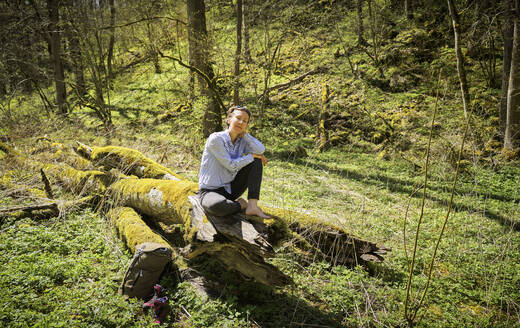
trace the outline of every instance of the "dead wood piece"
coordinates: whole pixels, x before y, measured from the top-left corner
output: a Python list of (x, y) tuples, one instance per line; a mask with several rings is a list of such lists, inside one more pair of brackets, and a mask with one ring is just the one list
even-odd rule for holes
[[(263, 257), (270, 257), (274, 255), (274, 249), (267, 241), (262, 234), (258, 232), (253, 224), (245, 219), (245, 217), (239, 214), (224, 216), (216, 216), (205, 213), (204, 212), (197, 196), (189, 196), (188, 198), (193, 208), (192, 215), (193, 224), (197, 226), (196, 239), (202, 241), (215, 241), (217, 234), (221, 234), (220, 239), (223, 237), (249, 251), (257, 254)], [(213, 227), (208, 227), (208, 224), (204, 224), (204, 215)]]
[(43, 168), (40, 169), (40, 170), (42, 181), (44, 184), (44, 189), (48, 199), (53, 199), (54, 197), (50, 183), (47, 177), (44, 172)]
[(0, 209), (0, 217), (4, 216), (8, 214), (19, 219), (27, 217), (30, 217), (34, 219), (47, 219), (53, 217), (60, 216), (60, 214), (73, 210), (90, 206), (95, 202), (95, 196), (87, 196), (79, 199), (68, 201), (63, 201), (59, 200), (52, 202), (41, 203), (21, 206), (14, 206)]
[(53, 202), (49, 203), (34, 204), (19, 206), (15, 206), (0, 208), (0, 215), (2, 215), (13, 212), (22, 211), (31, 211), (35, 210), (52, 209), (57, 211), (58, 207), (56, 202)]
[(97, 167), (102, 167), (107, 171), (114, 168), (120, 170), (125, 174), (134, 175), (141, 178), (149, 178), (171, 180), (183, 180), (183, 178), (171, 170), (150, 159), (137, 150), (118, 146), (92, 147), (82, 144), (78, 142), (75, 151), (81, 156), (91, 161)]
[(291, 86), (301, 82), (306, 77), (310, 75), (321, 73), (326, 71), (326, 67), (318, 67), (301, 75), (287, 82), (281, 83), (274, 86), (268, 88), (269, 93), (271, 91), (280, 89), (281, 90), (289, 88)]
[(289, 229), (304, 239), (308, 244), (299, 242), (297, 246), (302, 248), (305, 251), (310, 251), (318, 255), (324, 256), (323, 260), (326, 260), (333, 265), (354, 264), (361, 264), (365, 261), (372, 262), (381, 262), (384, 260), (383, 255), (392, 249), (383, 245), (379, 245), (373, 242), (367, 241), (354, 236), (343, 229), (334, 225), (320, 221), (318, 219), (305, 214), (289, 210), (276, 208), (271, 208), (263, 206), (263, 210), (275, 220), (285, 222)]
[(274, 286), (281, 286), (292, 283), (291, 279), (280, 271), (277, 267), (265, 262), (263, 257), (257, 254), (248, 252), (235, 243), (223, 241), (225, 242), (219, 242), (199, 244), (193, 243), (182, 249), (181, 253), (188, 261), (196, 258), (202, 255), (206, 255), (216, 259), (221, 263), (229, 270), (234, 270), (240, 273), (244, 276), (248, 278), (267, 285)]

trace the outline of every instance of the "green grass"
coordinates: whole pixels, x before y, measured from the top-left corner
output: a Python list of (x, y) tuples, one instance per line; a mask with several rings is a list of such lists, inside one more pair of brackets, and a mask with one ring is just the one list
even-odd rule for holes
[[(267, 204), (308, 212), (320, 218), (340, 225), (357, 236), (382, 243), (392, 248), (384, 263), (364, 268), (332, 267), (328, 264), (318, 262), (303, 267), (293, 255), (282, 250), (271, 262), (294, 279), (296, 285), (275, 290), (251, 282), (243, 283), (237, 276), (222, 269), (217, 263), (202, 262), (205, 269), (226, 285), (218, 298), (208, 301), (200, 298), (185, 284), (175, 285), (174, 274), (162, 282), (168, 287), (171, 301), (170, 326), (189, 324), (196, 327), (288, 327), (309, 324), (332, 326), (401, 326), (405, 324), (402, 314), (407, 278), (407, 260), (403, 243), (403, 226), (409, 195), (415, 188), (419, 189), (411, 200), (406, 230), (408, 259), (410, 255), (421, 198), (423, 176), (406, 162), (395, 160), (383, 160), (354, 146), (349, 146), (297, 159), (281, 159), (274, 156), (266, 167), (261, 200)], [(104, 218), (87, 210), (44, 221), (5, 219), (1, 225), (0, 260), (4, 269), (0, 277), (1, 321), (8, 327), (40, 326), (139, 327), (150, 323), (151, 318), (142, 314), (139, 304), (123, 300), (116, 291), (130, 257)], [(424, 317), (420, 325), (426, 327), (456, 327), (460, 326), (509, 327), (520, 324), (519, 298), (520, 238), (518, 231), (520, 193), (517, 188), (519, 172), (518, 166), (503, 166), (494, 171), (479, 165), (464, 170), (455, 199), (455, 206), (439, 249), (431, 285), (423, 309)], [(412, 288), (415, 293), (424, 286), (428, 264), (446, 209), (451, 184), (449, 167), (438, 167), (429, 183)], [(196, 178), (197, 159), (184, 174)]]
[[(242, 97), (256, 115), (249, 131), (266, 145), (270, 163), (265, 167), (261, 203), (305, 212), (338, 225), (361, 237), (393, 248), (382, 264), (351, 268), (319, 262), (303, 265), (296, 256), (281, 248), (272, 263), (294, 279), (296, 285), (275, 289), (246, 281), (209, 259), (193, 264), (225, 285), (216, 299), (201, 299), (185, 282), (177, 285), (174, 273), (164, 279), (172, 305), (167, 327), (295, 327), (316, 326), (339, 327), (404, 327), (403, 311), (408, 269), (421, 202), (424, 178), (421, 170), (400, 156), (422, 166), (435, 99), (438, 69), (443, 68), (439, 104), (425, 204), (412, 286), (413, 298), (423, 288), (432, 251), (446, 214), (454, 172), (452, 152), (460, 142), (462, 111), (453, 49), (443, 45), (433, 51), (431, 62), (418, 60), (410, 49), (423, 49), (412, 35), (422, 35), (427, 27), (408, 26), (406, 20), (396, 20), (395, 29), (406, 43), (384, 43), (381, 54), (402, 53), (402, 60), (385, 64), (386, 78), (408, 71), (419, 81), (405, 92), (386, 92), (370, 84), (367, 79), (354, 77), (345, 57), (334, 58), (336, 50), (356, 43), (356, 12), (324, 11), (319, 16), (305, 4), (289, 6), (276, 4), (277, 20), (268, 20), (271, 44), (268, 48), (265, 26), (257, 22), (251, 29), (252, 64), (244, 65)], [(452, 212), (436, 258), (431, 285), (420, 313), (422, 327), (520, 327), (520, 207), (520, 167), (517, 162), (503, 162), (496, 150), (486, 150), (484, 144), (494, 137), (498, 125), (495, 111), (499, 90), (484, 89), (477, 62), (468, 60), (472, 97), (477, 112), (464, 155), (467, 162), (459, 178)], [(149, 327), (152, 317), (143, 313), (137, 301), (125, 301), (116, 291), (131, 257), (102, 215), (85, 209), (47, 220), (3, 218), (0, 224), (0, 325), (10, 327)], [(45, 112), (37, 95), (16, 96), (11, 103), (11, 120), (3, 113), (0, 134), (9, 136), (20, 151), (42, 161), (55, 160), (47, 152), (33, 152), (41, 135), (70, 146), (77, 140), (94, 146), (121, 145), (136, 149), (195, 182), (205, 140), (201, 136), (201, 119), (206, 104), (202, 96), (192, 100), (192, 108), (163, 123), (155, 118), (187, 100), (188, 72), (167, 59), (160, 59), (163, 74), (155, 74), (151, 62), (136, 66), (117, 78), (109, 97), (115, 128), (108, 132), (90, 110), (76, 108), (67, 120)], [(215, 7), (208, 12), (208, 23), (213, 34), (215, 71), (230, 87), (234, 48), (233, 6)], [(345, 114), (349, 125), (340, 144), (321, 154), (314, 151), (322, 82), (328, 83), (333, 93), (330, 114)], [(328, 66), (329, 72), (307, 77), (300, 85), (271, 94), (271, 102), (263, 108), (256, 96), (263, 91), (265, 62), (285, 28), (291, 29), (283, 38), (270, 85), (285, 82), (317, 66)], [(38, 174), (7, 161), (0, 169), (16, 169), (16, 183), (27, 186), (40, 185)], [(369, 77), (379, 76), (368, 55), (355, 50), (350, 59)], [(9, 206), (38, 200), (9, 197), (9, 190), (0, 190), (0, 205)], [(392, 142), (373, 144), (375, 135), (391, 134)], [(309, 156), (295, 156), (296, 145), (304, 148)], [(185, 52), (187, 46), (181, 36), (178, 46)], [(384, 117), (396, 131), (390, 131), (380, 117)], [(47, 95), (53, 95), (52, 87), (42, 88)]]

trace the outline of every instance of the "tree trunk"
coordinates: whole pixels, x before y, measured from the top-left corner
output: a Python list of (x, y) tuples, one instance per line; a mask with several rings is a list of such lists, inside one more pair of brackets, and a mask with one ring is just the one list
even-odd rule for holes
[(362, 45), (362, 46), (366, 45), (366, 41), (365, 41), (363, 36), (364, 32), (363, 17), (362, 10), (363, 0), (357, 0), (356, 4), (357, 10), (357, 25), (358, 41), (357, 39), (358, 46)]
[[(210, 63), (210, 54), (207, 36), (204, 0), (187, 0), (188, 32), (189, 54), (189, 61), (190, 65), (196, 67), (210, 79), (214, 80), (214, 73)], [(202, 77), (198, 76), (198, 83), (203, 95), (208, 98), (208, 104), (203, 116), (203, 134), (207, 138), (211, 133), (222, 130), (222, 121), (220, 108), (211, 89), (207, 86), (205, 81)]]
[(507, 106), (506, 125), (504, 141), (504, 149), (512, 149), (520, 146), (520, 53), (519, 8), (519, 1), (515, 0), (515, 11), (513, 19), (513, 33), (512, 52), (510, 73), (507, 100)]
[[(383, 256), (389, 249), (371, 242), (354, 237), (344, 229), (303, 214), (283, 209), (263, 207), (264, 212), (270, 215), (270, 219), (264, 219), (254, 216), (245, 216), (241, 213), (223, 217), (208, 215), (203, 210), (198, 199), (198, 187), (196, 183), (186, 180), (142, 179), (113, 174), (113, 167), (122, 167), (135, 161), (154, 162), (135, 150), (117, 153), (108, 162), (97, 157), (110, 156), (105, 147), (82, 148), (79, 153), (92, 148), (89, 157), (94, 165), (102, 165), (107, 172), (77, 170), (65, 164), (47, 165), (43, 167), (51, 182), (59, 181), (65, 189), (77, 194), (85, 194), (102, 200), (103, 208), (109, 207), (113, 209), (107, 215), (115, 224), (122, 238), (130, 248), (145, 241), (166, 242), (173, 248), (177, 248), (182, 256), (177, 258), (176, 264), (187, 261), (187, 264), (182, 264), (183, 270), (187, 270), (191, 260), (205, 256), (215, 258), (228, 269), (236, 271), (263, 284), (277, 286), (288, 284), (292, 280), (275, 267), (264, 260), (275, 255), (275, 249), (285, 249), (295, 252), (299, 260), (305, 265), (317, 260), (327, 261), (333, 265), (352, 265), (383, 261)], [(142, 221), (137, 213), (146, 215), (148, 224), (152, 225), (152, 230)]]
[(405, 15), (407, 18), (408, 19), (413, 19), (412, 1), (413, 0), (404, 0), (404, 7)]
[(252, 59), (251, 57), (250, 46), (249, 22), (247, 19), (248, 15), (248, 5), (247, 0), (246, 1), (242, 0), (242, 13), (243, 19), (242, 17), (243, 27), (244, 59), (246, 63), (251, 63)]
[(47, 5), (49, 17), (49, 24), (48, 28), (49, 34), (49, 50), (52, 64), (53, 64), (54, 79), (56, 91), (56, 99), (59, 113), (67, 114), (68, 110), (66, 100), (66, 91), (63, 64), (61, 56), (61, 39), (59, 23), (59, 0), (47, 0)]
[(115, 18), (116, 12), (114, 0), (109, 0), (110, 14), (110, 26), (109, 33), (110, 33), (108, 49), (107, 58), (107, 68), (108, 72), (107, 77), (109, 82), (108, 83), (110, 86), (110, 82), (113, 77), (113, 74), (112, 63), (115, 40)]
[(469, 93), (468, 85), (466, 75), (464, 64), (464, 59), (461, 48), (460, 42), (459, 21), (459, 17), (453, 0), (447, 0), (450, 14), (452, 21), (455, 43), (455, 47), (457, 62), (457, 67), (461, 89), (463, 103), (464, 115), (465, 118), (468, 119)]
[(513, 42), (513, 21), (512, 17), (513, 13), (513, 0), (504, 0), (504, 17), (503, 38), (504, 42), (503, 59), (503, 68), (501, 90), (501, 99), (499, 111), (499, 127), (501, 140), (504, 140), (506, 127), (508, 90), (510, 73)]
[(235, 105), (240, 105), (240, 98), (239, 94), (240, 86), (240, 61), (242, 50), (242, 21), (243, 17), (242, 8), (242, 0), (237, 0), (236, 7), (237, 24), (236, 27), (236, 43), (235, 64), (234, 71), (235, 78), (234, 97), (233, 97)]

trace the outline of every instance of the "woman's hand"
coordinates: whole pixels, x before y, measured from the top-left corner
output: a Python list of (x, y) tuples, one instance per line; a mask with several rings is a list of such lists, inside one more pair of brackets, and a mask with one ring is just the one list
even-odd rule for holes
[(262, 154), (253, 154), (251, 155), (255, 158), (257, 158), (261, 159), (264, 166), (267, 165), (268, 161), (266, 157)]

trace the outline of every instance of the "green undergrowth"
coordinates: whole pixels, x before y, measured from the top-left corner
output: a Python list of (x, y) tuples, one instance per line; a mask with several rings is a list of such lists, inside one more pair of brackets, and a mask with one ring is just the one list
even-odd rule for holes
[[(223, 285), (217, 296), (209, 300), (198, 296), (185, 282), (178, 285), (173, 272), (162, 281), (172, 302), (168, 327), (404, 327), (403, 312), (408, 270), (417, 222), (421, 209), (424, 178), (424, 158), (438, 89), (439, 95), (437, 118), (433, 130), (429, 175), (412, 288), (413, 299), (424, 286), (430, 258), (447, 211), (463, 128), (462, 110), (455, 59), (447, 13), (435, 6), (427, 12), (418, 10), (415, 23), (391, 15), (384, 1), (373, 1), (373, 10), (390, 21), (377, 21), (381, 74), (367, 52), (356, 48), (357, 15), (354, 10), (343, 8), (340, 1), (254, 3), (257, 17), (250, 27), (252, 63), (242, 63), (241, 96), (254, 115), (248, 131), (264, 143), (269, 163), (265, 168), (260, 203), (307, 213), (341, 227), (363, 239), (377, 242), (392, 248), (382, 264), (351, 268), (319, 262), (301, 264), (298, 257), (283, 248), (270, 261), (295, 281), (295, 285), (274, 289), (244, 280), (235, 273), (226, 271), (210, 259), (193, 265)], [(520, 163), (502, 159), (497, 138), (500, 90), (487, 88), (477, 60), (467, 57), (466, 62), (470, 85), (472, 118), (452, 210), (438, 253), (425, 303), (420, 310), (420, 327), (520, 327), (520, 250)], [(48, 220), (3, 218), (0, 224), (0, 326), (15, 327), (142, 327), (151, 325), (152, 316), (143, 314), (138, 301), (124, 301), (116, 292), (131, 257), (116, 236), (116, 232), (100, 214), (85, 210)], [(76, 106), (66, 119), (44, 109), (37, 93), (14, 96), (0, 118), (0, 133), (5, 143), (31, 158), (47, 163), (60, 163), (76, 140), (91, 146), (122, 146), (135, 149), (188, 180), (196, 181), (204, 143), (200, 125), (207, 102), (203, 97), (188, 98), (189, 72), (169, 59), (160, 58), (161, 74), (156, 74), (151, 61), (136, 65), (117, 75), (105, 98), (112, 111), (113, 127), (104, 127), (92, 110)], [(233, 5), (208, 2), (207, 22), (212, 42), (214, 66), (226, 105), (230, 104), (235, 43)], [(5, 152), (0, 150), (0, 173), (13, 169), (0, 192), (0, 206), (4, 207), (45, 201), (25, 191), (42, 186), (37, 169), (13, 162)], [(322, 84), (328, 84), (332, 94), (326, 124), (331, 140), (331, 149), (319, 154), (316, 147)], [(286, 82), (320, 66), (327, 71), (311, 75), (289, 88), (271, 91), (268, 99), (260, 99), (269, 63), (277, 43), (279, 47), (268, 86)], [(187, 42), (181, 37), (176, 50), (163, 49), (165, 54), (187, 53)], [(57, 150), (43, 145), (41, 137), (63, 145)], [(365, 14), (366, 38), (373, 37)], [(41, 89), (51, 99), (52, 85)], [(56, 198), (68, 197), (55, 188)]]
[(0, 322), (3, 327), (142, 327), (148, 321), (144, 316), (135, 315), (140, 312), (140, 304), (135, 301), (128, 302), (116, 294), (121, 276), (127, 264), (128, 253), (122, 252), (120, 243), (108, 228), (104, 218), (88, 210), (41, 222), (25, 219), (17, 221), (8, 218), (2, 221), (0, 239), (0, 261), (3, 269), (0, 275)]
[[(213, 259), (192, 263), (193, 267), (222, 284), (216, 296), (210, 300), (197, 296), (188, 284), (177, 284), (176, 274), (170, 272), (162, 282), (168, 289), (171, 305), (168, 327), (287, 327), (311, 325), (332, 327), (373, 326), (405, 326), (402, 314), (413, 238), (421, 205), (423, 174), (408, 162), (400, 159), (384, 160), (359, 145), (338, 148), (317, 154), (307, 147), (308, 156), (297, 158), (281, 158), (275, 148), (265, 171), (261, 200), (264, 204), (305, 212), (340, 226), (358, 236), (393, 248), (383, 263), (366, 267), (343, 267), (321, 262), (301, 264), (298, 257), (282, 248), (270, 261), (293, 279), (294, 285), (276, 289), (245, 280), (235, 273), (226, 271)], [(142, 327), (152, 322), (151, 316), (143, 314), (138, 302), (125, 300), (117, 295), (117, 289), (131, 256), (118, 239), (114, 228), (100, 215), (87, 210), (72, 212), (65, 216), (44, 221), (4, 218), (1, 225), (0, 257), (4, 270), (0, 275), (1, 323), (8, 327), (40, 326), (45, 327), (73, 326), (96, 327)], [(461, 173), (449, 222), (438, 252), (426, 301), (420, 312), (424, 314), (420, 327), (510, 327), (520, 324), (519, 298), (519, 215), (518, 166), (508, 165), (492, 168), (477, 164), (466, 167)], [(449, 164), (433, 162), (431, 167), (412, 286), (413, 296), (424, 287), (431, 253), (447, 210), (453, 170)], [(12, 204), (11, 197), (2, 197), (2, 204)], [(21, 172), (13, 176), (19, 180), (27, 179)], [(185, 176), (195, 176), (196, 172), (190, 169)]]

